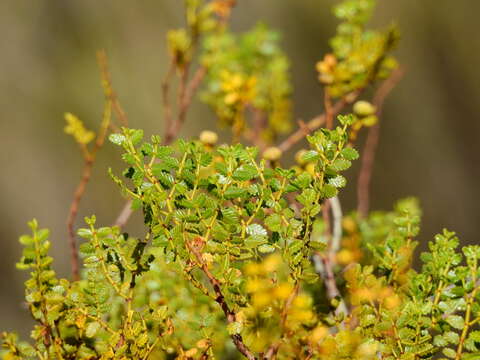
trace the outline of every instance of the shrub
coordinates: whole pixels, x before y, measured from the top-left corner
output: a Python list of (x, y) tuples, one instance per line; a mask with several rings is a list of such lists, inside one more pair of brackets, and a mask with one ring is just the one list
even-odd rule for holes
[[(126, 115), (113, 92), (104, 52), (98, 53), (106, 101), (103, 121), (97, 134), (87, 129), (74, 114), (66, 114), (66, 132), (72, 135), (82, 150), (86, 167), (70, 208), (68, 225), (72, 254), (72, 280), (56, 278), (48, 252), (50, 247), (49, 232), (30, 221), (31, 234), (19, 238), (25, 249), (17, 268), (29, 270), (25, 300), (36, 324), (31, 334), (32, 343), (20, 342), (13, 333), (2, 333), (3, 359), (425, 359), (429, 358), (478, 359), (480, 307), (478, 269), (480, 246), (468, 246), (461, 249), (454, 233), (445, 230), (429, 243), (429, 251), (419, 255), (422, 265), (418, 272), (412, 268), (421, 212), (415, 199), (400, 200), (391, 212), (369, 212), (369, 187), (383, 103), (402, 73), (391, 53), (399, 38), (396, 29), (368, 30), (366, 25), (374, 6), (374, 0), (345, 0), (334, 9), (340, 23), (331, 42), (332, 51), (317, 64), (319, 79), (324, 89), (324, 112), (292, 132), (288, 59), (279, 46), (279, 35), (262, 24), (240, 36), (229, 32), (228, 23), (234, 0), (187, 0), (186, 9), (187, 27), (167, 33), (171, 62), (163, 86), (165, 131), (163, 139), (156, 135), (145, 141), (143, 130), (128, 128)], [(85, 219), (86, 226), (76, 232), (83, 240), (77, 252), (74, 222), (97, 153), (107, 138), (121, 149), (126, 168), (122, 174), (109, 173), (128, 202), (114, 226), (99, 228), (94, 215)], [(198, 140), (176, 140), (196, 91), (224, 125), (232, 130), (232, 145), (217, 145), (218, 137), (213, 131), (203, 131)], [(359, 132), (366, 128), (368, 135), (361, 157), (357, 210), (344, 215), (337, 193), (348, 183), (343, 174), (360, 155), (354, 148)], [(136, 236), (121, 232), (132, 211), (142, 211), (146, 233)], [(297, 153), (294, 167), (281, 166), (284, 154), (305, 137), (310, 145)], [(174, 79), (178, 79), (176, 101), (171, 101), (170, 92)], [(78, 251), (82, 255), (83, 267), (79, 270)]]

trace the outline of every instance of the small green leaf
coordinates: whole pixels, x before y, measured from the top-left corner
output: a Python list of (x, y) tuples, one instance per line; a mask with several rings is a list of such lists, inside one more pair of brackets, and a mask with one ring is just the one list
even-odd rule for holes
[(265, 220), (265, 225), (272, 231), (281, 231), (282, 227), (281, 225), (282, 223), (282, 219), (280, 215), (278, 214), (270, 214)]
[(312, 162), (316, 161), (320, 158), (320, 154), (317, 151), (313, 150), (308, 150), (310, 151), (307, 151), (302, 155), (301, 160), (305, 162)]
[(275, 251), (275, 247), (271, 245), (267, 244), (263, 244), (258, 247), (258, 251), (261, 253), (265, 253), (264, 254), (273, 252)]
[(341, 175), (339, 175), (335, 177), (328, 180), (328, 183), (336, 188), (341, 188), (345, 186), (347, 182), (345, 178)]
[(257, 175), (257, 171), (255, 167), (251, 165), (245, 164), (247, 165), (243, 165), (236, 169), (232, 176), (234, 180), (241, 181), (245, 181), (250, 180), (256, 177)]
[(100, 327), (100, 324), (97, 322), (92, 322), (87, 325), (85, 335), (90, 338), (94, 337)]
[(229, 324), (228, 323), (227, 330), (230, 335), (232, 335), (238, 334), (242, 331), (243, 327), (242, 323), (238, 322), (233, 322)]
[(267, 232), (266, 230), (262, 225), (258, 224), (254, 223), (256, 224), (250, 224), (246, 229), (247, 234), (252, 235), (258, 235), (267, 236)]
[(446, 322), (454, 328), (460, 330), (464, 328), (465, 322), (464, 323), (464, 318), (458, 315), (451, 315), (446, 318)]
[(358, 159), (359, 155), (358, 151), (356, 149), (349, 147), (345, 148), (341, 151), (342, 156), (347, 160), (354, 160)]
[(338, 158), (331, 164), (331, 168), (335, 171), (337, 172), (346, 170), (351, 167), (351, 161), (344, 159)]
[(126, 139), (125, 135), (119, 134), (114, 133), (109, 136), (109, 140), (113, 143), (117, 145), (122, 145)]

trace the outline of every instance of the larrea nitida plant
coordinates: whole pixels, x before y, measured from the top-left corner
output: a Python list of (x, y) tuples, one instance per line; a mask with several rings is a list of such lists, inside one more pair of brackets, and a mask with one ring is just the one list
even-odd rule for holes
[[(104, 53), (98, 53), (106, 99), (104, 115), (98, 134), (90, 130), (74, 114), (66, 114), (66, 132), (72, 135), (81, 148), (86, 165), (69, 213), (68, 228), (71, 248), (73, 280), (58, 279), (51, 265), (49, 231), (40, 228), (35, 220), (29, 223), (32, 233), (19, 238), (25, 249), (17, 267), (30, 271), (25, 300), (35, 323), (30, 343), (19, 341), (14, 333), (1, 333), (3, 359), (250, 359), (389, 359), (480, 359), (479, 246), (460, 248), (454, 233), (445, 230), (429, 243), (429, 251), (420, 255), (421, 265), (417, 271), (412, 268), (421, 213), (415, 199), (403, 199), (389, 212), (368, 212), (369, 185), (383, 102), (401, 73), (391, 54), (399, 36), (393, 27), (384, 31), (366, 29), (374, 0), (344, 0), (334, 10), (341, 22), (331, 42), (332, 50), (317, 65), (319, 80), (324, 88), (324, 113), (292, 130), (288, 57), (280, 49), (278, 34), (261, 25), (241, 36), (229, 32), (228, 22), (235, 0), (186, 0), (186, 27), (167, 33), (171, 63), (163, 84), (164, 135), (145, 140), (143, 131), (127, 127), (127, 117), (113, 91)], [(109, 173), (128, 202), (113, 226), (99, 226), (94, 216), (85, 218), (85, 225), (76, 232), (82, 240), (77, 251), (74, 222), (97, 153), (107, 136), (121, 151), (126, 167), (122, 174)], [(175, 140), (198, 89), (202, 100), (212, 109), (222, 125), (232, 129), (232, 144), (219, 144), (216, 133), (204, 130), (198, 140)], [(361, 164), (358, 185), (358, 209), (344, 215), (337, 193), (348, 183), (343, 173), (360, 157)], [(135, 236), (121, 231), (132, 211), (142, 212), (146, 231)], [(297, 153), (293, 167), (282, 166), (283, 156), (294, 144), (306, 138), (309, 147)], [(363, 151), (354, 150), (358, 134), (364, 127), (369, 131)], [(173, 102), (169, 93), (175, 81), (178, 95)], [(78, 251), (84, 261), (80, 272)]]

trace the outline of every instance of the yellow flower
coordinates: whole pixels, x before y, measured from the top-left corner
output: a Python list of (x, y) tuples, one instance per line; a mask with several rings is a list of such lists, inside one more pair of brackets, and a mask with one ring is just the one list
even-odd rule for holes
[(94, 132), (86, 129), (83, 123), (79, 118), (74, 115), (70, 113), (66, 113), (64, 116), (67, 123), (64, 129), (65, 133), (71, 135), (75, 138), (76, 142), (80, 144), (85, 145), (92, 141), (95, 136)]

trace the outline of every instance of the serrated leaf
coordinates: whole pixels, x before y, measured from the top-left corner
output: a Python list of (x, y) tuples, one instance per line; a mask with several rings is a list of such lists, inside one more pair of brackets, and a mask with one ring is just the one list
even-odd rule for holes
[(346, 147), (348, 148), (344, 148), (341, 152), (341, 155), (347, 160), (355, 160), (359, 158), (359, 154), (357, 150), (353, 148), (349, 147)]
[(345, 159), (339, 158), (335, 160), (334, 160), (332, 164), (330, 166), (333, 170), (337, 172), (346, 170), (351, 167), (351, 161)]
[(336, 188), (341, 188), (345, 186), (347, 182), (345, 178), (341, 175), (337, 175), (337, 176), (328, 180), (328, 183)]
[(257, 248), (259, 252), (265, 254), (270, 253), (275, 251), (275, 247), (269, 244), (265, 244), (258, 246), (258, 248)]
[(317, 151), (313, 150), (308, 150), (302, 155), (301, 160), (305, 162), (313, 162), (318, 160), (319, 158), (320, 160), (320, 155)]
[(265, 220), (265, 225), (272, 231), (277, 231), (277, 232), (282, 230), (282, 219), (280, 215), (278, 214), (270, 214)]
[(238, 322), (233, 322), (227, 325), (227, 330), (229, 334), (229, 335), (233, 335), (238, 334), (242, 331), (243, 327), (242, 323)]
[(258, 224), (254, 223), (256, 224), (250, 224), (246, 229), (247, 234), (252, 235), (256, 235), (267, 236), (267, 232), (266, 230), (262, 225)]
[(446, 318), (446, 322), (454, 328), (459, 330), (463, 329), (465, 324), (464, 319), (462, 316), (456, 315), (451, 315)]
[(85, 335), (90, 338), (94, 337), (100, 327), (100, 324), (97, 322), (92, 322), (88, 324), (86, 328)]
[(240, 198), (248, 196), (248, 190), (243, 188), (239, 188), (235, 186), (231, 186), (225, 191), (224, 195), (225, 199), (231, 199)]
[(246, 248), (252, 249), (257, 247), (267, 242), (267, 238), (265, 236), (259, 235), (253, 235), (246, 238), (244, 244)]
[(322, 197), (325, 198), (330, 198), (335, 197), (338, 193), (338, 192), (337, 188), (332, 185), (328, 184), (326, 184), (322, 189)]
[(241, 166), (235, 170), (232, 176), (234, 180), (241, 181), (245, 181), (250, 180), (256, 177), (257, 175), (257, 171), (255, 167), (251, 165), (246, 164)]
[(110, 142), (111, 142), (117, 145), (121, 145), (125, 142), (126, 138), (123, 134), (119, 134), (115, 133), (113, 135), (112, 133), (109, 137)]

